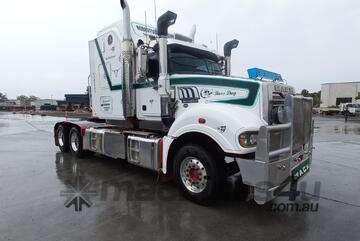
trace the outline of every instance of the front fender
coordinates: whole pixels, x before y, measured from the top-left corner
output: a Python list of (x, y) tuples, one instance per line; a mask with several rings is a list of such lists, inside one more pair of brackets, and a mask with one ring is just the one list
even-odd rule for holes
[[(228, 153), (243, 154), (253, 152), (252, 148), (242, 148), (238, 142), (238, 135), (244, 131), (258, 131), (260, 127), (265, 124), (261, 119), (255, 108), (247, 108), (231, 105), (226, 105), (219, 103), (201, 103), (189, 108), (177, 116), (169, 131), (168, 135), (173, 138), (176, 138), (186, 133), (193, 132), (197, 132), (205, 134), (212, 138), (222, 149), (224, 152)], [(206, 123), (199, 123), (199, 118), (204, 118)]]

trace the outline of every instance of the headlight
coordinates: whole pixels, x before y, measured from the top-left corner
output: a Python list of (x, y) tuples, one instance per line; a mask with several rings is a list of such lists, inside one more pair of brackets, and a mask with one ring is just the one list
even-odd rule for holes
[(258, 133), (256, 132), (247, 132), (240, 134), (238, 138), (239, 139), (239, 143), (242, 147), (246, 148), (255, 147), (257, 143), (257, 137)]

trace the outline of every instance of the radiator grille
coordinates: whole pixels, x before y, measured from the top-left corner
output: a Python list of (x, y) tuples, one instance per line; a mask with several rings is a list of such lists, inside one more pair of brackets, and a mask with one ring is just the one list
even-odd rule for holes
[(309, 143), (311, 134), (312, 114), (312, 98), (305, 98), (301, 96), (296, 96), (292, 98), (293, 117), (292, 115), (293, 123), (293, 154), (301, 151), (304, 145)]

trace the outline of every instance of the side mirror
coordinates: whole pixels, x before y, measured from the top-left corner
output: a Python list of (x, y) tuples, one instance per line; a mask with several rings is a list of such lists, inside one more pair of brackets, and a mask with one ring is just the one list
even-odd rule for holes
[(143, 45), (142, 45), (137, 48), (136, 67), (136, 83), (143, 82), (147, 79), (146, 75), (148, 71), (148, 55), (147, 48)]

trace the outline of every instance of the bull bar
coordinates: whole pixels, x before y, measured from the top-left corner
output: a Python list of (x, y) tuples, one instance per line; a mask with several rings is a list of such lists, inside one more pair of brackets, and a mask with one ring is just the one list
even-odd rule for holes
[(282, 191), (290, 191), (291, 187), (299, 181), (293, 178), (292, 173), (295, 169), (306, 162), (311, 163), (312, 156), (313, 134), (312, 105), (312, 98), (308, 98), (301, 96), (292, 96), (288, 95), (285, 99), (285, 116), (286, 123), (275, 125), (267, 125), (261, 126), (259, 130), (255, 155), (255, 159), (250, 160), (241, 158), (235, 158), (240, 170), (243, 183), (254, 188), (254, 200), (259, 204), (263, 204), (275, 198)]

